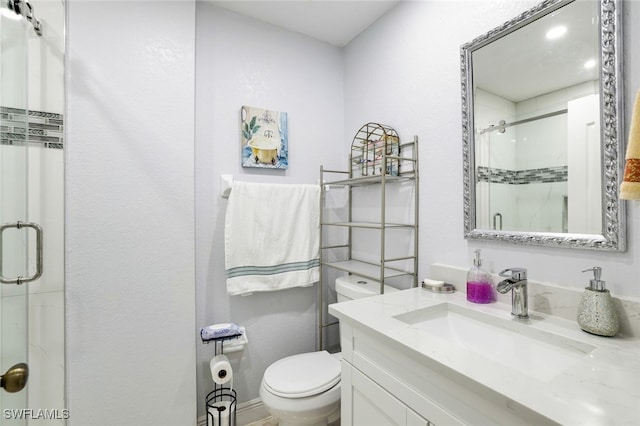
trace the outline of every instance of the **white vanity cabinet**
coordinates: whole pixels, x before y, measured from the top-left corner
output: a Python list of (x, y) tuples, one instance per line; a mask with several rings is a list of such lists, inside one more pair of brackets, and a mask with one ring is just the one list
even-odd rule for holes
[(575, 322), (533, 311), (525, 322), (512, 318), (510, 304), (500, 303), (481, 305), (469, 303), (463, 293), (441, 294), (428, 292), (420, 287), (329, 305), (329, 313), (339, 319), (342, 351), (342, 424), (346, 426), (411, 425), (416, 424), (441, 426), (542, 425), (561, 424), (603, 426), (640, 424), (640, 348), (636, 337), (601, 338), (583, 332)]
[(383, 426), (390, 425), (405, 426), (502, 425), (539, 425), (558, 424), (491, 390), (427, 358), (407, 347), (399, 347), (367, 327), (352, 323), (347, 319), (341, 318), (342, 369), (341, 426)]

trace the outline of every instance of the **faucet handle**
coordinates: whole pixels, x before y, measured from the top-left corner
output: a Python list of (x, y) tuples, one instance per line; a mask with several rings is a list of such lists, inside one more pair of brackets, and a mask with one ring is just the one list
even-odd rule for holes
[[(527, 270), (526, 268), (518, 267), (514, 267), (512, 268), (508, 268), (501, 271), (500, 271), (498, 275), (502, 277), (506, 277), (511, 278), (515, 280), (526, 280), (527, 278)], [(509, 274), (507, 273), (510, 272)]]

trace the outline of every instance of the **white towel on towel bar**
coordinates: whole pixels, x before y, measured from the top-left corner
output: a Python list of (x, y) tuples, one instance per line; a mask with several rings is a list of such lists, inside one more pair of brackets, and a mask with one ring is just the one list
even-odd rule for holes
[(314, 284), (319, 278), (319, 227), (320, 185), (250, 183), (234, 181), (228, 202), (225, 221), (225, 263), (227, 291), (231, 295), (240, 295), (254, 292), (271, 291)]

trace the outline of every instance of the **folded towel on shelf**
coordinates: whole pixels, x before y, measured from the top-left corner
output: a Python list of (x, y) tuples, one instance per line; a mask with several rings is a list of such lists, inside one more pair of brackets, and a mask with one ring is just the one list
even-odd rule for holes
[(200, 330), (200, 334), (203, 341), (215, 340), (216, 339), (226, 338), (243, 335), (242, 327), (234, 323), (223, 323), (221, 324), (216, 324), (201, 328)]
[(233, 183), (228, 203), (225, 220), (225, 263), (227, 291), (229, 295), (241, 295), (249, 293), (279, 290), (288, 288), (313, 285), (319, 278), (319, 221), (320, 185), (271, 184), (240, 182)]
[(628, 142), (625, 159), (625, 170), (623, 180), (620, 189), (620, 198), (628, 200), (640, 200), (640, 92), (638, 92), (632, 114)]

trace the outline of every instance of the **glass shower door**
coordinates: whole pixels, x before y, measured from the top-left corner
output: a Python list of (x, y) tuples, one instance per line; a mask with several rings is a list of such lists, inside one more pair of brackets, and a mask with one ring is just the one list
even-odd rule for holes
[(19, 389), (26, 384), (28, 349), (28, 284), (22, 283), (22, 278), (33, 276), (34, 260), (34, 245), (33, 230), (20, 224), (29, 223), (27, 215), (28, 153), (28, 114), (27, 69), (28, 63), (27, 48), (27, 22), (8, 10), (3, 1), (0, 18), (0, 126), (1, 130), (0, 157), (0, 225), (2, 229), (0, 236), (0, 270), (1, 274), (0, 293), (0, 371), (4, 390), (0, 390), (1, 424), (19, 425), (26, 424), (24, 417), (28, 402), (26, 389)]

